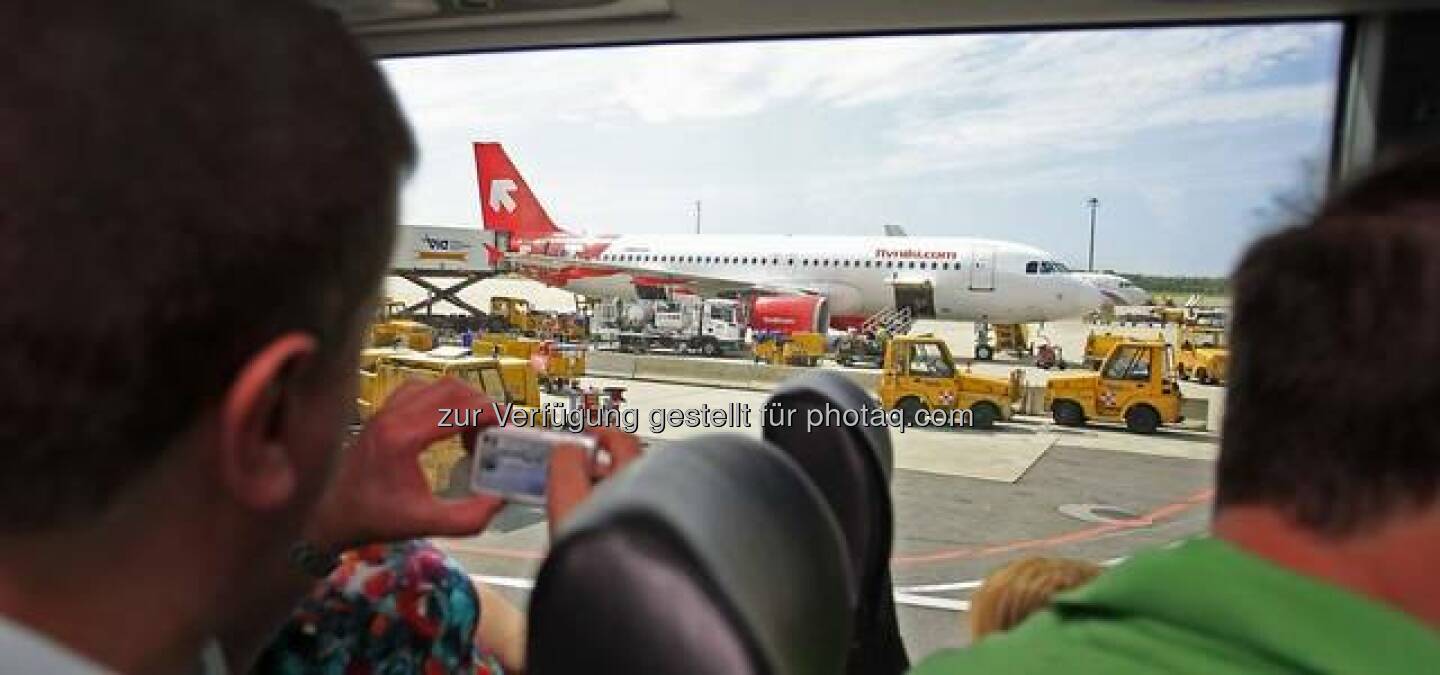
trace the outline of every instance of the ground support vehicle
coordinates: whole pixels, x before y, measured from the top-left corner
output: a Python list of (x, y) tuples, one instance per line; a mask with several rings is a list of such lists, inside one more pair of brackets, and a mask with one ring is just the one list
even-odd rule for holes
[(839, 337), (835, 342), (833, 353), (833, 358), (839, 365), (847, 367), (858, 364), (876, 367), (883, 367), (885, 350), (889, 338), (872, 333), (851, 332)]
[(434, 348), (436, 341), (436, 332), (432, 327), (426, 324), (403, 318), (401, 312), (405, 306), (403, 302), (387, 300), (382, 306), (370, 328), (370, 347), (403, 347), (418, 351), (424, 351)]
[(1181, 394), (1178, 383), (1173, 376), (1169, 349), (1164, 341), (1125, 339), (1114, 344), (1097, 372), (1077, 374), (1052, 375), (1047, 384), (1044, 403), (1056, 423), (1065, 426), (1080, 426), (1090, 421), (1124, 424), (1129, 431), (1140, 433), (1153, 433), (1162, 425), (1175, 424), (1181, 421)]
[[(526, 360), (504, 357), (478, 357), (465, 354), (448, 356), (391, 348), (375, 348), (362, 351), (360, 366), (357, 411), (362, 419), (368, 419), (401, 384), (411, 380), (432, 381), (445, 377), (455, 377), (482, 390), (498, 405), (512, 404), (524, 408), (538, 409), (541, 404), (537, 377)], [(459, 463), (464, 451), (457, 436), (434, 444), (421, 455), (420, 464), (432, 490), (441, 491), (449, 484), (451, 470)], [(441, 419), (438, 423), (464, 427), (472, 422), (468, 419), (459, 419), (456, 415), (470, 415), (476, 412), (451, 411), (449, 419)]]
[(984, 376), (958, 370), (945, 342), (930, 335), (895, 336), (888, 342), (880, 386), (877, 392), (884, 408), (903, 411), (908, 424), (919, 421), (923, 415), (937, 411), (951, 413), (951, 418), (968, 419), (969, 425), (978, 428), (990, 428), (995, 422), (1010, 420), (1014, 413), (1014, 407), (1023, 394), (1023, 376), (1018, 369), (1008, 378)]
[(827, 356), (827, 335), (812, 333), (770, 334), (764, 333), (758, 334), (752, 347), (752, 356), (754, 360), (772, 365), (784, 365), (809, 367), (817, 365), (820, 359)]
[(1179, 378), (1183, 380), (1193, 379), (1202, 384), (1224, 384), (1227, 378), (1228, 368), (1228, 348), (1224, 328), (1188, 325), (1181, 328), (1176, 355), (1176, 371)]
[(669, 349), (681, 354), (695, 353), (708, 357), (715, 357), (745, 349), (745, 329), (740, 302), (726, 299), (691, 299), (672, 301), (658, 301), (649, 311), (631, 312), (619, 331), (609, 336), (624, 352), (645, 353), (655, 349)]

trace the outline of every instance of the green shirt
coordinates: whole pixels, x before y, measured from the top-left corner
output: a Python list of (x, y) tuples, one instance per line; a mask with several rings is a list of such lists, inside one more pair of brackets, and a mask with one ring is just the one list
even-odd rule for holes
[(1232, 673), (1346, 673), (1369, 675), (1396, 673), (1440, 673), (1440, 633), (1399, 611), (1343, 589), (1294, 573), (1216, 539), (1198, 539), (1139, 555), (1082, 588), (1056, 597), (1054, 605), (1008, 633), (991, 636), (970, 648), (946, 650), (933, 655), (911, 671), (911, 675), (1103, 673), (1107, 675), (1138, 673), (1171, 673), (1217, 675)]

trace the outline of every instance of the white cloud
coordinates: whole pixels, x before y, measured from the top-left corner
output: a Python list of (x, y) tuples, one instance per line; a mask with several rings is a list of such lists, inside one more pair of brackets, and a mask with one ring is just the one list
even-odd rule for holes
[[(494, 138), (510, 144), (531, 183), (543, 185), (552, 216), (600, 231), (683, 231), (693, 199), (705, 198), (708, 231), (808, 231), (879, 227), (874, 219), (933, 218), (965, 190), (966, 207), (1004, 218), (1009, 204), (981, 203), (988, 191), (1008, 197), (1131, 184), (1138, 180), (1171, 181), (1174, 185), (1147, 185), (1146, 208), (1179, 229), (1185, 228), (1185, 181), (1214, 192), (1264, 174), (1322, 149), (1300, 131), (1324, 125), (1333, 106), (1335, 54), (1340, 28), (1327, 24), (771, 41), (543, 51), (391, 60), (384, 67), (412, 121), (422, 148), (422, 165), (405, 198), (406, 218), (415, 222), (472, 223), (478, 218), (469, 142)], [(1290, 131), (1284, 147), (1245, 150), (1250, 164), (1222, 163), (1219, 152), (1179, 152), (1168, 161), (1140, 157), (1160, 139), (1200, 144), (1236, 137), (1265, 138), (1267, 129)], [(1077, 197), (1066, 192), (1055, 209), (1069, 214)], [(1206, 154), (1209, 164), (1191, 166), (1190, 155)]]

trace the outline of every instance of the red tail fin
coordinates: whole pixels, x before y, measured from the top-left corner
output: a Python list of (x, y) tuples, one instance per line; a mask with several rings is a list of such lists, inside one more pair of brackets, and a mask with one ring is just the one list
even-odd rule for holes
[(478, 142), (474, 144), (481, 210), (485, 229), (509, 232), (512, 242), (548, 236), (560, 232), (533, 194), (499, 143)]

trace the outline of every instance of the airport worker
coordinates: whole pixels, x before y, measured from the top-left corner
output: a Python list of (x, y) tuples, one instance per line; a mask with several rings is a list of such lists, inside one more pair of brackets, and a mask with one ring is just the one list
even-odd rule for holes
[(1440, 550), (1440, 372), (1432, 365), (1440, 362), (1440, 151), (1433, 148), (1376, 172), (1336, 196), (1309, 225), (1272, 234), (1250, 247), (1233, 277), (1232, 357), (1211, 535), (1137, 555), (1077, 590), (1057, 596), (1052, 606), (1011, 631), (991, 636), (967, 649), (941, 651), (911, 670), (917, 675), (1058, 673), (1433, 673), (1440, 669), (1440, 583), (1434, 571)]
[[(0, 323), (7, 327), (0, 382), (0, 671), (8, 674), (145, 673), (242, 672), (270, 632), (336, 562), (335, 552), (364, 544), (479, 532), (502, 504), (489, 496), (446, 501), (432, 495), (416, 461), (423, 447), (456, 430), (437, 426), (442, 409), (489, 408), (484, 395), (454, 380), (400, 388), (342, 453), (342, 441), (353, 412), (357, 357), (394, 237), (398, 190), (415, 157), (410, 133), (380, 72), (332, 13), (300, 0), (153, 0), (141, 3), (17, 0), (0, 6), (0, 288)], [(80, 301), (93, 308), (83, 313), (54, 312), (54, 306)]]

